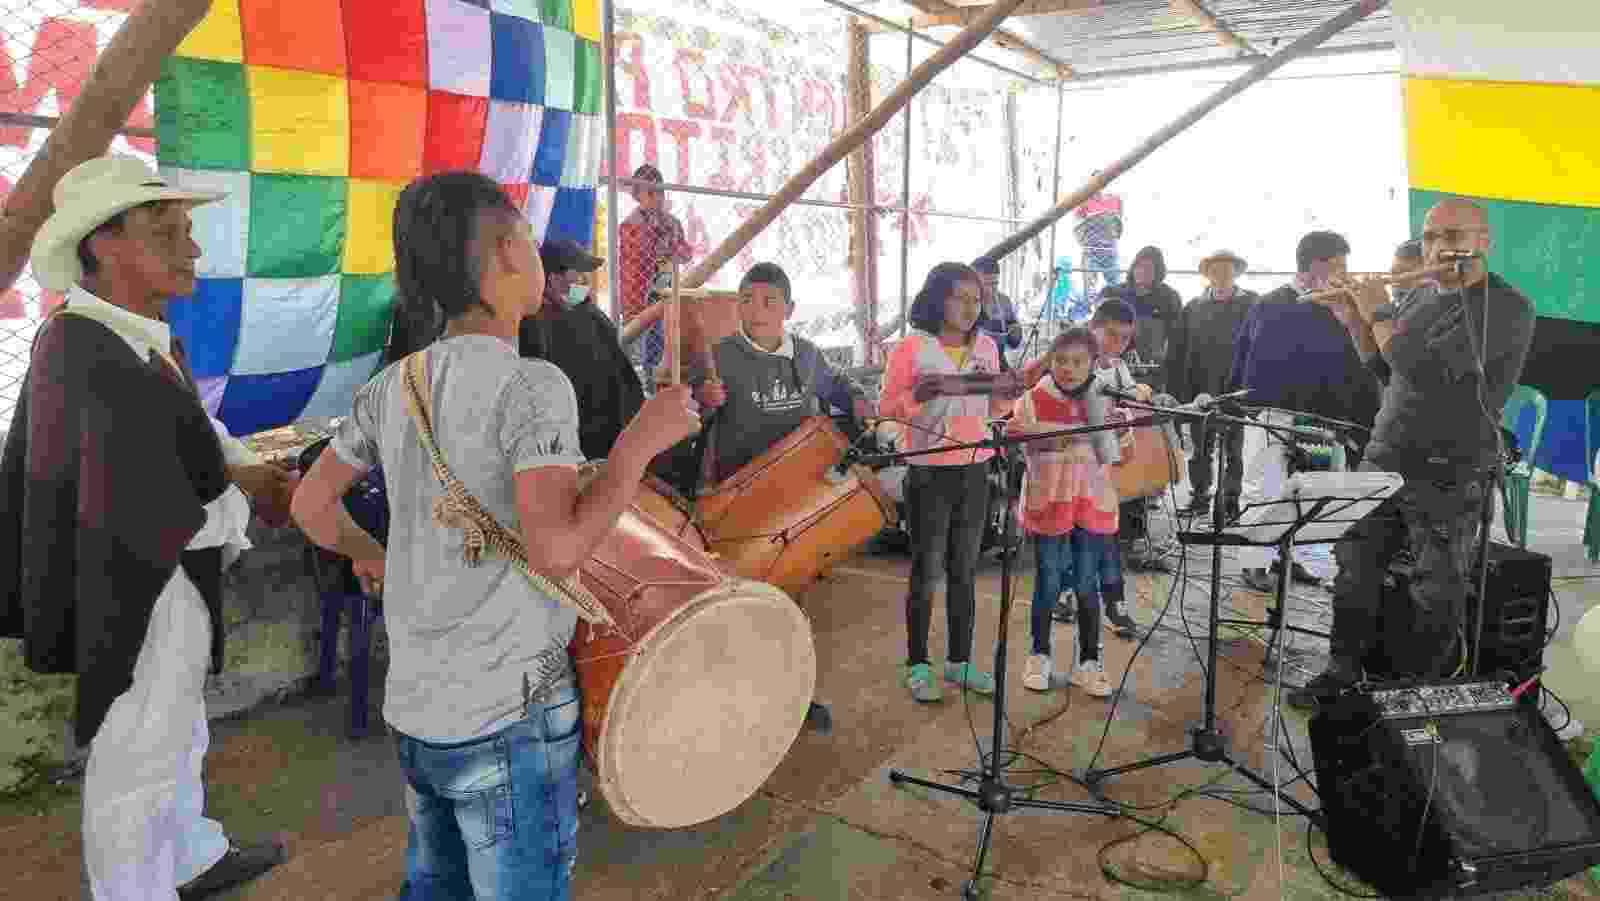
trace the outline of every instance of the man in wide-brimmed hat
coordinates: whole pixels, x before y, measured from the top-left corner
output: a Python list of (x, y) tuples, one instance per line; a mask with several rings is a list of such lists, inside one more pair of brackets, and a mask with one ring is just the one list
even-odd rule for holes
[(164, 320), (167, 301), (194, 292), (198, 246), (191, 236), (190, 209), (222, 196), (171, 187), (135, 157), (112, 155), (85, 161), (63, 176), (53, 195), (54, 209), (33, 243), (32, 271), (43, 288), (66, 295), (66, 305), (40, 327), (3, 457), (0, 570), (9, 576), (0, 599), (0, 635), (21, 637), (27, 665), (36, 672), (78, 674), (74, 723), (76, 743), (89, 746), (84, 792), (84, 859), (94, 899), (197, 898), (254, 877), (283, 859), (281, 844), (233, 847), (219, 824), (204, 818), (201, 764), (208, 740), (203, 687), (208, 669), (220, 662), (221, 572), (242, 547), (251, 509), (238, 489), (287, 520), (288, 476), (260, 462), (210, 418), (202, 405), (181, 347)]
[[(1258, 297), (1255, 293), (1238, 287), (1236, 280), (1249, 268), (1244, 258), (1229, 250), (1218, 250), (1201, 260), (1197, 268), (1209, 283), (1204, 292), (1184, 307), (1171, 333), (1165, 362), (1167, 391), (1185, 404), (1202, 393), (1214, 395), (1225, 393), (1233, 359), (1235, 334)], [(1203, 422), (1191, 422), (1194, 450), (1188, 467), (1193, 491), (1187, 512), (1200, 515), (1210, 510), (1215, 443), (1223, 443), (1221, 491), (1225, 508), (1237, 514), (1243, 471), (1242, 433), (1237, 429), (1204, 428)]]

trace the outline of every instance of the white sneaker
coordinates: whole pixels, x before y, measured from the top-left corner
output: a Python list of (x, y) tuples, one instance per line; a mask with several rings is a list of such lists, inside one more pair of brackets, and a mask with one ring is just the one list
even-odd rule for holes
[(1029, 656), (1026, 661), (1023, 678), (1023, 683), (1026, 688), (1041, 692), (1048, 691), (1051, 687), (1051, 678), (1053, 670), (1052, 658), (1048, 655), (1033, 654)]
[(1072, 678), (1072, 683), (1085, 691), (1088, 695), (1098, 698), (1106, 698), (1113, 694), (1114, 690), (1106, 675), (1102, 662), (1098, 660), (1088, 660), (1080, 663), (1075, 668)]

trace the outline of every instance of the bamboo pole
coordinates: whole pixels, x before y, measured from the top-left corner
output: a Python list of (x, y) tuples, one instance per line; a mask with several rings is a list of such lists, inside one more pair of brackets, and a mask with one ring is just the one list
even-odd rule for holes
[(105, 154), (136, 106), (160, 74), (164, 62), (208, 12), (212, 0), (146, 0), (124, 22), (97, 61), (79, 95), (60, 120), (13, 189), (0, 216), (0, 292), (11, 289), (27, 265), (36, 232), (53, 211), (52, 192), (62, 176), (79, 163)]
[[(851, 211), (851, 256), (858, 327), (866, 364), (876, 363), (878, 295), (877, 264), (878, 260), (877, 215), (870, 207), (876, 199), (875, 180), (876, 161), (874, 143), (870, 138), (852, 152), (849, 162), (849, 201), (856, 208)], [(848, 25), (849, 62), (847, 95), (851, 122), (867, 114), (871, 104), (870, 51), (869, 33), (860, 19), (852, 19)]]
[(1025, 0), (999, 0), (985, 8), (984, 15), (962, 30), (931, 57), (915, 68), (896, 89), (868, 114), (849, 128), (787, 182), (765, 205), (746, 220), (685, 277), (685, 287), (699, 287), (765, 229), (790, 203), (801, 195), (836, 163), (879, 130), (924, 87), (937, 75), (971, 50), (991, 34), (1005, 17), (1022, 4)]
[(1262, 61), (1144, 141), (1127, 154), (1104, 168), (1081, 187), (1058, 202), (1054, 207), (1014, 234), (1001, 241), (988, 251), (987, 255), (998, 260), (1009, 254), (1105, 188), (1115, 179), (1224, 103), (1298, 57), (1313, 49), (1331, 37), (1388, 4), (1388, 0), (1359, 0), (1348, 9), (1297, 39), (1278, 53)]

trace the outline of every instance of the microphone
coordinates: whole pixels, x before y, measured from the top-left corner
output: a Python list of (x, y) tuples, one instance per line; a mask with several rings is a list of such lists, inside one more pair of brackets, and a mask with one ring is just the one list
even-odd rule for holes
[(1146, 403), (1133, 394), (1120, 390), (1109, 385), (1101, 385), (1100, 392), (1104, 395), (1120, 400), (1133, 403)]
[(827, 483), (835, 485), (845, 483), (851, 476), (851, 467), (858, 461), (860, 454), (854, 446), (847, 448), (839, 462), (825, 470), (824, 479)]

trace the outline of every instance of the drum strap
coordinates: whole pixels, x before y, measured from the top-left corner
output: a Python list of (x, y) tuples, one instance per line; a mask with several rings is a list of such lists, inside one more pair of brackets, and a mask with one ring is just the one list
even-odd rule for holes
[(425, 351), (417, 351), (405, 359), (404, 380), (408, 410), (431, 460), (434, 473), (445, 493), (434, 502), (433, 511), (434, 520), (445, 527), (461, 530), (464, 537), (463, 558), (470, 566), (476, 566), (485, 551), (508, 559), (536, 590), (573, 608), (587, 622), (615, 626), (612, 616), (600, 601), (585, 589), (576, 575), (564, 581), (553, 580), (533, 570), (528, 561), (525, 547), (520, 537), (501, 526), (450, 470), (435, 439), (429, 401), (432, 395)]

